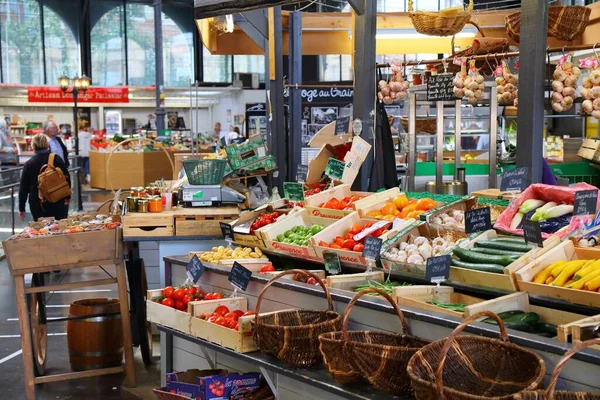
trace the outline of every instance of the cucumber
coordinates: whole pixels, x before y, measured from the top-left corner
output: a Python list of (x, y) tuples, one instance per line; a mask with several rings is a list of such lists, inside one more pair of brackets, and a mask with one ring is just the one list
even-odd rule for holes
[(548, 337), (553, 337), (557, 336), (557, 326), (555, 325), (539, 322), (537, 322), (533, 324), (533, 327), (536, 332), (540, 334), (544, 334), (553, 335)]
[(453, 250), (453, 254), (458, 257), (462, 261), (473, 263), (498, 265), (507, 266), (515, 261), (511, 258), (506, 256), (496, 255), (483, 254), (464, 249), (460, 247), (455, 247)]
[(521, 238), (513, 237), (500, 237), (496, 238), (492, 238), (488, 240), (490, 241), (497, 242), (510, 242), (514, 243), (523, 244), (524, 242), (525, 241)]
[(504, 325), (507, 329), (511, 329), (524, 332), (533, 333), (534, 333), (534, 329), (532, 325), (524, 322), (511, 322), (505, 321)]
[[(519, 310), (513, 310), (504, 312), (496, 314), (503, 320), (505, 319), (512, 316), (525, 314), (523, 311)], [(482, 321), (483, 322), (488, 323), (496, 325), (498, 324), (496, 320), (493, 318), (487, 318)]]
[(517, 322), (518, 323), (526, 323), (530, 325), (532, 325), (537, 322), (539, 321), (539, 315), (536, 313), (532, 312), (528, 312), (521, 315), (517, 315), (509, 317), (504, 320), (504, 322), (509, 323)]
[(479, 247), (496, 249), (509, 251), (526, 252), (530, 251), (533, 248), (529, 245), (524, 243), (497, 241), (480, 241), (475, 243), (477, 247)]
[(496, 255), (517, 256), (519, 257), (527, 253), (519, 252), (513, 252), (502, 250), (486, 248), (482, 248), (474, 247), (476, 248), (468, 249), (471, 251), (484, 254)]
[(489, 264), (471, 263), (458, 260), (453, 258), (450, 263), (454, 266), (467, 269), (475, 270), (483, 272), (489, 272), (502, 274), (504, 267), (501, 265)]
[(555, 332), (555, 334), (543, 332), (536, 332), (535, 331), (536, 335), (548, 338), (553, 338), (557, 336)]

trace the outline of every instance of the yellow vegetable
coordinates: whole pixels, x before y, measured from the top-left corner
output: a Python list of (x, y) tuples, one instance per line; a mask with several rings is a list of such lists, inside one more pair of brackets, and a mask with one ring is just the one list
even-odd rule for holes
[(600, 268), (600, 260), (597, 260), (591, 264), (586, 266), (576, 273), (573, 279), (577, 281), (581, 279), (587, 275), (587, 274)]
[(598, 291), (596, 290), (600, 289), (600, 276), (598, 276), (586, 283), (584, 286), (586, 290), (594, 291)]
[(591, 272), (586, 274), (585, 276), (578, 280), (574, 283), (566, 287), (569, 288), (578, 290), (582, 290), (586, 284), (587, 283), (594, 279), (598, 277), (600, 277), (600, 268), (596, 269)]
[(542, 284), (546, 282), (546, 281), (551, 275), (551, 273), (553, 269), (557, 264), (561, 263), (567, 263), (564, 261), (561, 261), (554, 263), (544, 269), (536, 274), (534, 278), (534, 283)]
[(560, 261), (554, 264), (555, 265), (553, 269), (552, 270), (551, 275), (556, 278), (562, 271), (570, 262), (566, 261), (560, 262)]
[(545, 284), (547, 285), (551, 284), (554, 280), (555, 279), (551, 276), (550, 276), (546, 279)]
[(573, 275), (577, 272), (584, 266), (594, 261), (590, 260), (588, 261), (584, 260), (573, 261), (569, 262), (552, 284), (554, 286), (563, 286), (570, 280)]

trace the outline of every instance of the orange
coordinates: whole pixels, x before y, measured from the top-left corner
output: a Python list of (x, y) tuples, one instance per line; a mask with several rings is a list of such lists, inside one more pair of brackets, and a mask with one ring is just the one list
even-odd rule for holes
[(384, 215), (394, 215), (394, 214), (397, 209), (394, 203), (395, 202), (388, 202), (382, 207), (381, 212)]
[(368, 212), (366, 216), (370, 218), (381, 218), (383, 216), (379, 210), (371, 210), (373, 211)]
[(413, 211), (417, 210), (417, 206), (416, 203), (411, 203), (413, 204), (409, 204), (402, 209), (402, 213), (405, 215)]
[(395, 219), (396, 219), (396, 215), (392, 215), (390, 214), (388, 215), (384, 215), (382, 219), (384, 220), (391, 221)]
[(406, 218), (408, 219), (413, 218), (418, 220), (420, 215), (425, 212), (421, 210), (415, 210), (417, 211), (413, 211), (407, 214)]
[(416, 206), (417, 210), (421, 210), (426, 211), (430, 210), (436, 207), (437, 203), (433, 199), (429, 198), (422, 198), (417, 201)]
[(396, 196), (393, 200), (393, 201), (397, 209), (400, 210), (408, 204), (408, 199), (405, 194), (403, 194)]
[(408, 204), (412, 204), (417, 202), (417, 199), (412, 198), (414, 199), (409, 199)]

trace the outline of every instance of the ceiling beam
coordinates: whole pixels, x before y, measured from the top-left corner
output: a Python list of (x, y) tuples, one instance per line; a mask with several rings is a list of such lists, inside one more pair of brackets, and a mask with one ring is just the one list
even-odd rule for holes
[(272, 7), (289, 5), (299, 3), (304, 0), (220, 0), (195, 0), (194, 14), (196, 19), (200, 19), (243, 12)]
[(347, 0), (357, 15), (363, 15), (365, 12), (365, 6), (363, 1), (359, 0)]
[(236, 25), (240, 28), (264, 51), (266, 45), (266, 41), (268, 37), (268, 21), (265, 10), (253, 10), (255, 11), (250, 11), (236, 15), (234, 19)]

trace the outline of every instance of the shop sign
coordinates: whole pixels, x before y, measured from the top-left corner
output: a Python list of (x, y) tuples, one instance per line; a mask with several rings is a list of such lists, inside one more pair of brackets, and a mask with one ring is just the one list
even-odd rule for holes
[(469, 210), (465, 211), (465, 233), (469, 234), (477, 232), (485, 231), (491, 229), (491, 212), (490, 207), (478, 208), (480, 209)]
[(341, 89), (333, 87), (326, 89), (301, 89), (302, 103), (323, 103), (352, 102), (353, 98), (354, 90), (352, 89)]
[[(78, 94), (78, 103), (129, 103), (129, 92), (128, 87), (94, 87)], [(73, 103), (73, 95), (71, 91), (64, 93), (59, 87), (43, 86), (27, 86), (28, 103), (35, 103), (45, 102), (52, 103)]]

